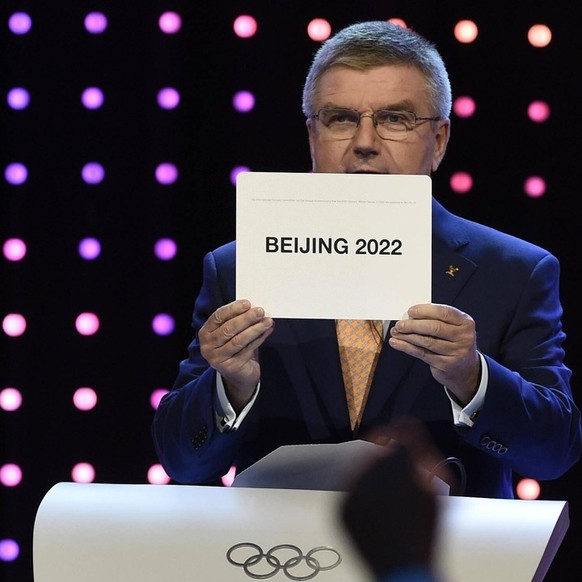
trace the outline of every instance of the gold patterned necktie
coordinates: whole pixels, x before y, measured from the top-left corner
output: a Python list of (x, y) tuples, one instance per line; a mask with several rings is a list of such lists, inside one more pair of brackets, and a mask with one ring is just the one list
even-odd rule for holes
[(355, 432), (359, 426), (381, 348), (383, 337), (383, 322), (379, 320), (337, 320), (336, 327), (341, 365), (352, 430)]

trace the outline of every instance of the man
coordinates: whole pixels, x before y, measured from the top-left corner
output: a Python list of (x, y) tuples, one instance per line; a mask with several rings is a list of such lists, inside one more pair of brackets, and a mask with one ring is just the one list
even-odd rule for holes
[[(580, 413), (574, 404), (569, 384), (571, 372), (563, 363), (561, 308), (558, 289), (558, 260), (541, 248), (450, 214), (435, 200), (433, 204), (433, 303), (411, 306), (406, 320), (384, 323), (377, 332), (382, 349), (371, 367), (369, 391), (357, 417), (350, 420), (340, 359), (344, 347), (335, 321), (272, 319), (246, 299), (234, 301), (235, 247), (233, 242), (205, 256), (204, 281), (195, 305), (193, 323), (196, 334), (172, 391), (160, 403), (152, 429), (159, 457), (169, 475), (181, 483), (202, 483), (220, 477), (234, 464), (240, 471), (283, 444), (340, 442), (365, 437), (371, 430), (406, 416), (422, 420), (443, 457), (453, 457), (461, 463), (467, 476), (465, 494), (473, 496), (512, 497), (512, 472), (544, 480), (560, 476), (579, 459), (581, 448)], [(305, 84), (303, 100), (314, 172), (404, 174), (432, 174), (442, 161), (449, 140), (451, 92), (446, 68), (433, 45), (412, 31), (384, 22), (352, 24), (322, 45), (315, 56)]]

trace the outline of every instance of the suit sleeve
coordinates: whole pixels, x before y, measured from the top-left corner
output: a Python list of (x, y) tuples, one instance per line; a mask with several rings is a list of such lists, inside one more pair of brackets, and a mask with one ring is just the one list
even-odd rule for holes
[(152, 426), (152, 434), (158, 457), (168, 475), (177, 482), (190, 484), (207, 482), (218, 478), (228, 471), (235, 458), (244, 430), (222, 433), (216, 428), (215, 413), (215, 397), (216, 373), (201, 355), (197, 334), (199, 330), (210, 315), (219, 307), (231, 301), (229, 285), (221, 285), (214, 254), (210, 253), (204, 258), (203, 273), (203, 285), (195, 303), (193, 318), (195, 337), (189, 347), (189, 357), (181, 362), (178, 376), (172, 389), (161, 401), (155, 414)]
[(489, 372), (489, 381), (484, 405), (472, 429), (466, 430), (466, 439), (476, 447), (506, 463), (519, 474), (543, 480), (559, 477), (579, 459), (581, 452), (581, 429), (580, 412), (574, 403), (570, 386), (571, 371), (563, 364), (564, 352), (562, 345), (565, 338), (561, 323), (562, 310), (558, 291), (559, 265), (556, 258), (546, 254), (535, 266), (521, 295), (513, 316), (503, 337), (498, 356), (492, 358), (485, 351)]

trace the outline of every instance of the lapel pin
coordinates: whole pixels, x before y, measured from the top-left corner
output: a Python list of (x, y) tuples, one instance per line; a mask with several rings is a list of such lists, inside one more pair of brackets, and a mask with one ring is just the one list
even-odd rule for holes
[(459, 270), (459, 268), (453, 265), (449, 265), (447, 270), (444, 272), (448, 275), (452, 277), (454, 277)]

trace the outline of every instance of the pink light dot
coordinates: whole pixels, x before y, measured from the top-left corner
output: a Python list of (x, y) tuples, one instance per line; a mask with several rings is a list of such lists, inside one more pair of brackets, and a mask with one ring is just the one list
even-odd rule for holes
[(71, 472), (71, 476), (74, 482), (81, 483), (90, 483), (94, 481), (95, 477), (95, 469), (91, 464), (87, 463), (77, 463), (73, 468)]
[(254, 108), (255, 104), (255, 97), (251, 92), (242, 90), (236, 93), (233, 97), (232, 103), (234, 108), (238, 111), (243, 113), (250, 112)]
[(19, 261), (23, 259), (26, 255), (27, 249), (25, 242), (17, 238), (7, 239), (3, 245), (3, 253), (6, 259), (10, 261)]
[(551, 30), (547, 25), (541, 24), (531, 26), (527, 34), (528, 40), (533, 47), (539, 48), (543, 48), (547, 46), (551, 42), (552, 38), (552, 34)]
[(27, 180), (28, 176), (28, 171), (25, 165), (21, 163), (16, 162), (8, 165), (5, 170), (5, 178), (7, 182), (13, 185), (21, 185)]
[(474, 100), (470, 97), (466, 96), (462, 96), (455, 99), (453, 105), (453, 110), (456, 115), (461, 118), (466, 118), (470, 117), (475, 114), (476, 108), (476, 104)]
[(526, 195), (532, 198), (538, 198), (544, 195), (546, 191), (546, 184), (545, 180), (541, 177), (537, 176), (531, 176), (526, 179), (524, 186), (524, 190)]
[(528, 117), (533, 121), (537, 123), (542, 123), (548, 120), (550, 116), (550, 107), (546, 102), (542, 101), (534, 101), (529, 104), (528, 109)]
[(87, 31), (92, 34), (101, 34), (106, 30), (108, 23), (106, 16), (100, 12), (91, 12), (85, 17), (84, 24)]
[(157, 241), (154, 246), (154, 252), (157, 258), (161, 260), (167, 261), (172, 259), (176, 256), (177, 250), (177, 245), (172, 239), (164, 238)]
[(105, 171), (102, 165), (98, 163), (94, 162), (90, 162), (85, 165), (82, 169), (82, 177), (84, 181), (88, 184), (94, 185), (98, 184), (102, 182), (105, 176)]
[(10, 29), (14, 34), (21, 35), (28, 33), (30, 30), (32, 25), (32, 21), (30, 17), (27, 13), (21, 12), (16, 12), (10, 16), (8, 25)]
[(169, 483), (171, 479), (160, 464), (153, 464), (148, 470), (147, 475), (148, 483), (156, 485), (165, 485)]
[(26, 319), (20, 314), (12, 313), (5, 316), (3, 320), (2, 326), (4, 331), (8, 336), (13, 337), (17, 337), (23, 335), (26, 330), (27, 324)]
[(160, 184), (167, 185), (173, 184), (178, 178), (178, 169), (174, 164), (170, 163), (163, 163), (158, 165), (156, 169), (155, 174), (157, 180)]
[(176, 108), (180, 102), (180, 96), (179, 92), (175, 88), (167, 87), (160, 90), (157, 95), (157, 101), (160, 108), (168, 110)]
[(236, 467), (233, 465), (226, 474), (221, 477), (221, 480), (224, 486), (228, 487), (232, 486), (232, 482), (233, 483), (236, 476)]
[(177, 33), (181, 29), (182, 23), (181, 17), (178, 13), (169, 11), (162, 14), (159, 19), (159, 26), (161, 31), (167, 34), (173, 34)]
[(14, 487), (20, 484), (22, 480), (22, 471), (18, 465), (14, 464), (7, 464), (0, 467), (0, 483), (7, 487)]
[(30, 100), (30, 96), (29, 92), (25, 88), (17, 87), (10, 90), (7, 95), (7, 102), (9, 106), (13, 109), (18, 110), (22, 110), (28, 107)]
[(406, 23), (403, 19), (395, 17), (396, 18), (392, 18), (388, 19), (388, 22), (400, 26), (404, 28), (407, 28), (407, 24)]
[(478, 27), (473, 21), (469, 20), (461, 20), (455, 25), (454, 30), (454, 35), (456, 39), (460, 42), (465, 44), (474, 42), (478, 35)]
[(245, 172), (249, 172), (250, 168), (246, 166), (237, 166), (232, 169), (230, 175), (230, 181), (233, 186), (236, 186), (237, 178), (240, 173)]
[(174, 319), (171, 315), (162, 313), (155, 316), (152, 322), (152, 328), (154, 332), (158, 335), (165, 336), (170, 335), (174, 331), (175, 325)]
[(100, 325), (99, 318), (93, 313), (86, 312), (80, 314), (76, 319), (75, 325), (77, 330), (80, 335), (87, 336), (94, 335), (98, 330)]
[(6, 562), (10, 562), (14, 561), (18, 558), (20, 551), (19, 545), (15, 540), (9, 539), (2, 539), (0, 542), (0, 560)]
[(308, 36), (311, 40), (319, 42), (324, 41), (328, 39), (331, 33), (331, 26), (329, 22), (325, 19), (321, 18), (315, 18), (309, 22), (307, 29)]
[(453, 191), (459, 194), (465, 194), (471, 190), (473, 186), (473, 180), (470, 174), (466, 172), (460, 171), (454, 173), (451, 177), (450, 182), (450, 186)]
[(0, 406), (4, 411), (11, 412), (18, 410), (22, 404), (22, 396), (19, 390), (15, 388), (11, 387), (5, 387), (0, 393)]
[(96, 405), (98, 400), (96, 392), (92, 388), (86, 387), (81, 387), (76, 390), (73, 395), (73, 402), (75, 406), (78, 410), (84, 411), (88, 411), (93, 409)]
[(94, 110), (99, 108), (103, 105), (104, 99), (104, 95), (102, 90), (96, 87), (89, 87), (83, 91), (81, 98), (83, 105), (88, 109)]
[(99, 257), (101, 250), (101, 245), (99, 241), (94, 238), (89, 237), (81, 240), (78, 246), (78, 250), (79, 254), (83, 259), (88, 260), (93, 260)]
[(170, 390), (163, 388), (159, 388), (152, 391), (150, 398), (150, 404), (155, 411), (158, 407), (161, 400)]
[(256, 34), (258, 26), (256, 21), (252, 16), (248, 15), (240, 15), (234, 20), (233, 27), (235, 33), (238, 37), (243, 38), (250, 38)]
[(538, 499), (541, 492), (541, 488), (539, 483), (535, 479), (525, 478), (520, 480), (516, 487), (516, 492), (519, 499), (526, 500), (534, 500)]

